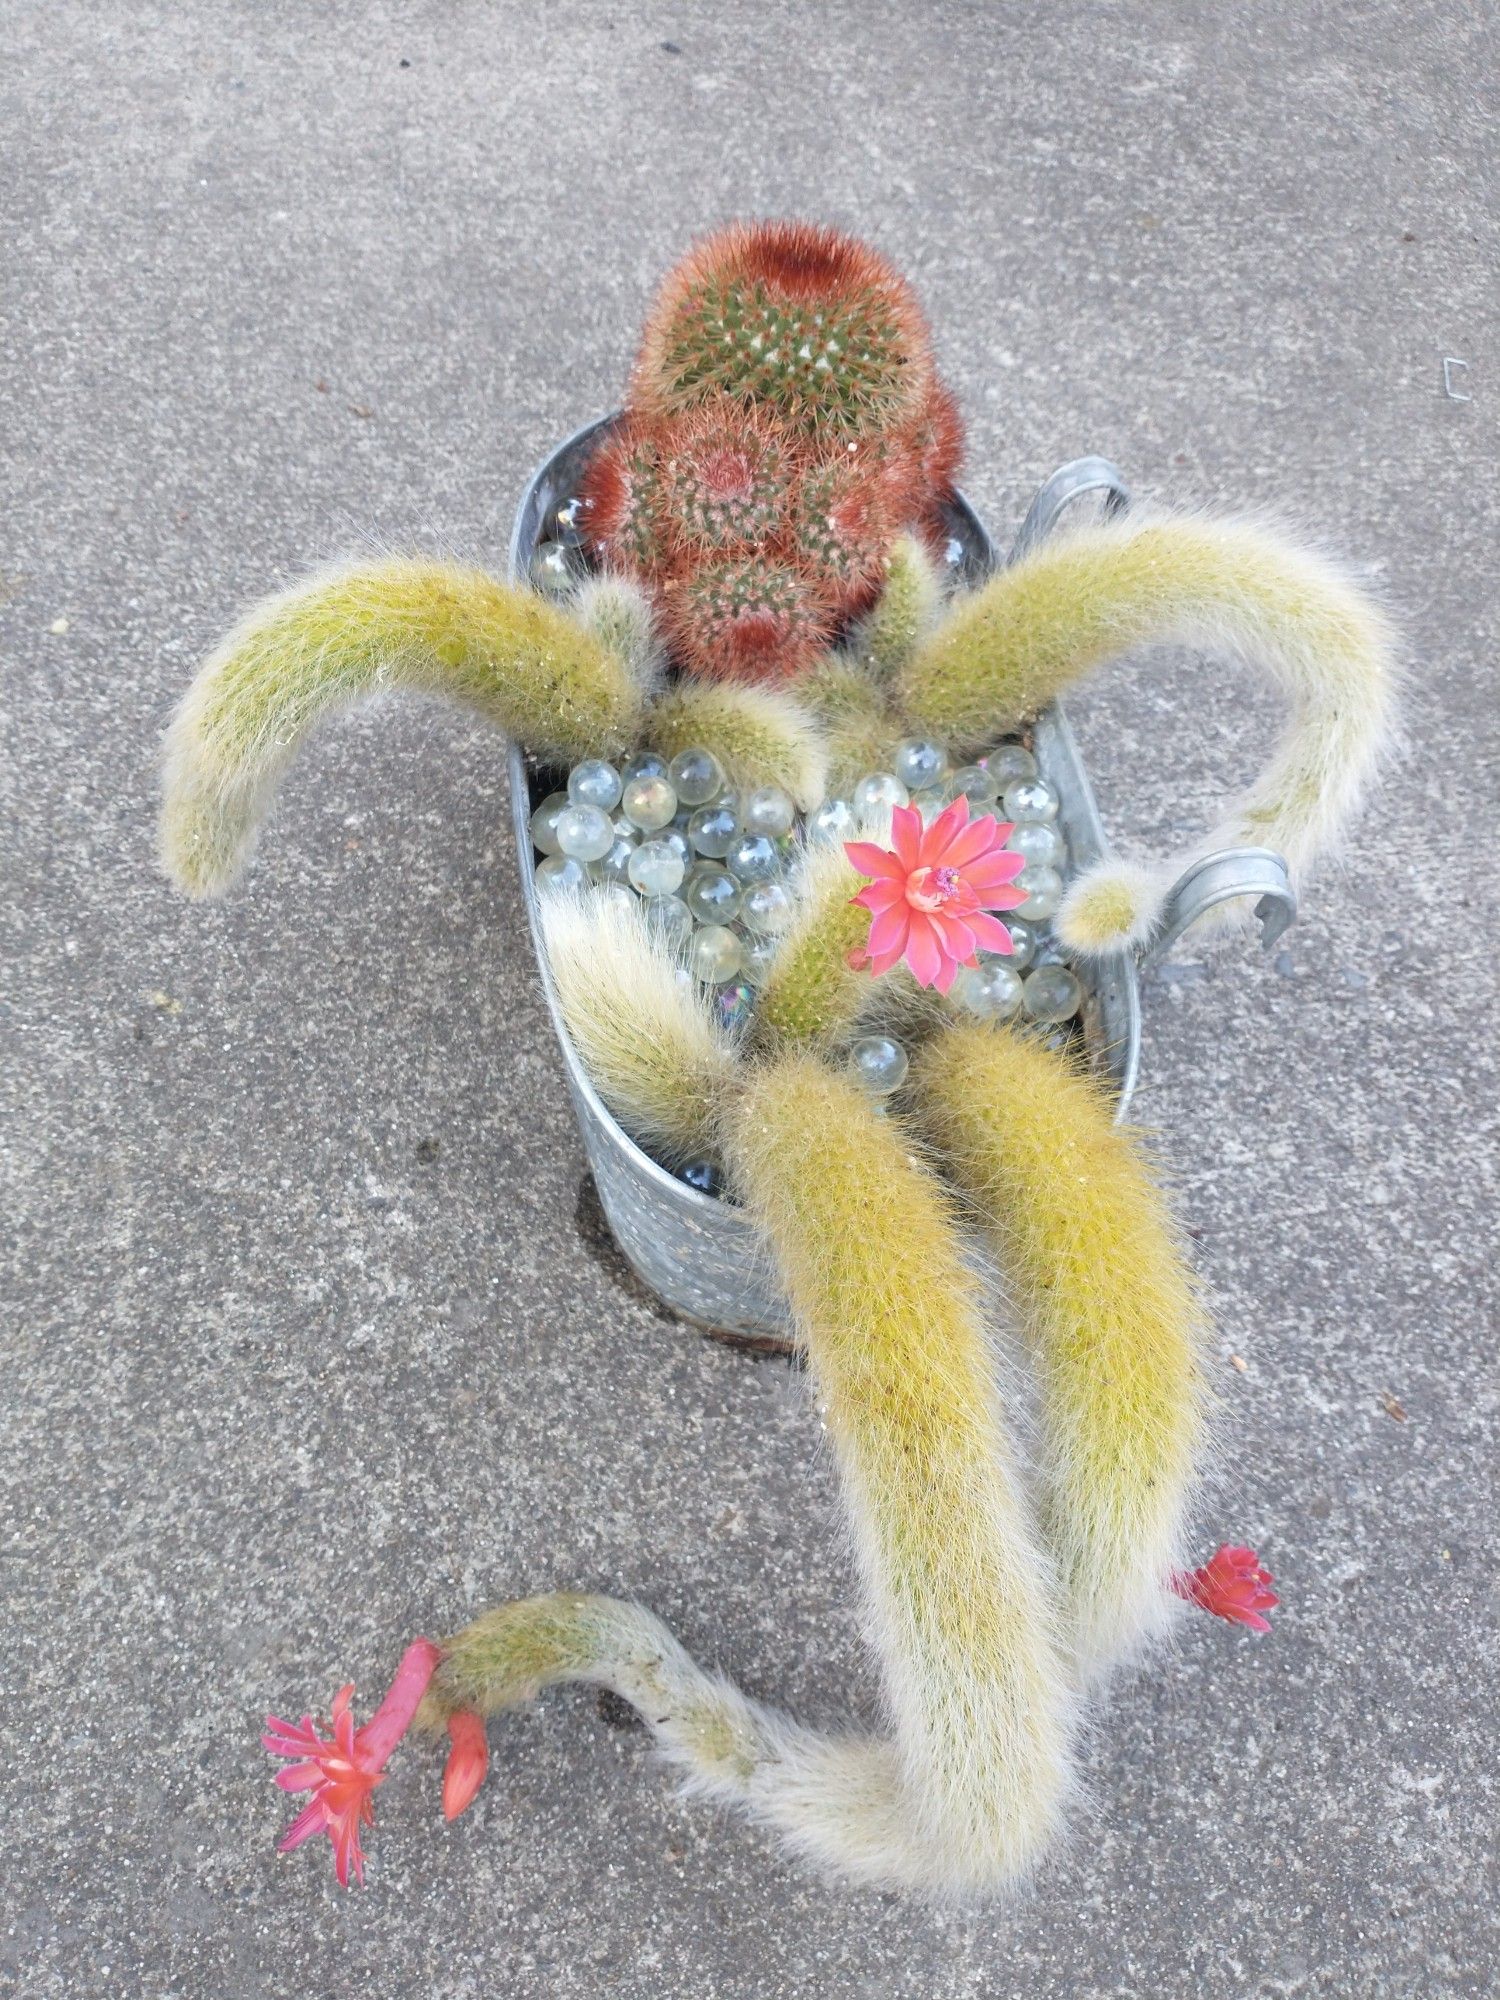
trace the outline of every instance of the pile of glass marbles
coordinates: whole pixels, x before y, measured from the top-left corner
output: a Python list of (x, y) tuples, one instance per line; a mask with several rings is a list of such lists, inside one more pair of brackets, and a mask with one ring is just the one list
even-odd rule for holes
[[(983, 1019), (1017, 1018), (1060, 1028), (1078, 1013), (1084, 990), (1052, 940), (1049, 925), (1062, 900), (1067, 853), (1055, 792), (1024, 743), (1007, 740), (973, 763), (954, 768), (940, 744), (914, 738), (899, 745), (889, 770), (865, 775), (846, 798), (833, 797), (803, 820), (787, 793), (771, 786), (736, 794), (710, 751), (689, 748), (670, 761), (644, 750), (618, 766), (595, 758), (579, 763), (531, 815), (531, 838), (542, 856), (535, 873), (539, 892), (591, 884), (643, 903), (649, 920), (679, 957), (685, 973), (711, 989), (720, 1021), (733, 1030), (747, 1023), (793, 907), (787, 880), (803, 843), (854, 839), (866, 821), (896, 806), (914, 804), (927, 823), (962, 793), (975, 816), (992, 815), (1015, 824), (1007, 846), (1026, 857), (1017, 884), (1026, 900), (1001, 916), (1014, 943), (1011, 955), (981, 953), (977, 966), (961, 971), (952, 991), (958, 1006)], [(877, 1097), (899, 1090), (906, 1073), (906, 1053), (891, 1037), (872, 1035), (851, 1050), (851, 1069)]]

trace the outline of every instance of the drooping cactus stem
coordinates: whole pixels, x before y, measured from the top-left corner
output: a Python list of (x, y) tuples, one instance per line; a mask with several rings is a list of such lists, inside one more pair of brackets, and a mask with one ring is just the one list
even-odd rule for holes
[(1181, 1554), (1178, 1539), (1182, 1512), (1204, 1429), (1203, 1306), (1137, 1136), (1116, 1125), (1105, 1088), (1038, 1041), (988, 1024), (954, 1025), (920, 1050), (913, 1068), (919, 1106), (944, 1161), (993, 1237), (1041, 1384), (1039, 1467), (1045, 1490), (1044, 1522), (1061, 1571), (1075, 1641), (1086, 1667), (1104, 1665), (1165, 1625), (1175, 1607), (1169, 1581)]
[(436, 562), (394, 559), (327, 570), (257, 606), (211, 655), (183, 700), (167, 736), (161, 850), (166, 869), (189, 894), (212, 895), (226, 888), (240, 869), (277, 781), (304, 736), (324, 716), (367, 695), (398, 688), (450, 696), (541, 753), (568, 758), (626, 747), (638, 730), (643, 693), (629, 666), (569, 618), (531, 594), (473, 570)]

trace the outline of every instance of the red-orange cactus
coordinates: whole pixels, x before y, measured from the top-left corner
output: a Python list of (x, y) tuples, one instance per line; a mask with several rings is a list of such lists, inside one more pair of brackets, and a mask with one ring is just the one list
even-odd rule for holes
[(954, 400), (935, 375), (926, 320), (908, 283), (876, 251), (832, 229), (800, 223), (732, 225), (697, 245), (665, 281), (646, 327), (625, 424), (598, 451), (584, 483), (588, 532), (607, 566), (634, 575), (655, 593), (679, 665), (690, 673), (778, 679), (798, 672), (876, 598), (889, 545), (904, 528), (933, 528), (958, 466), (962, 433)]
[(926, 319), (910, 285), (877, 251), (831, 228), (797, 222), (771, 222), (725, 228), (697, 244), (666, 278), (648, 320), (633, 383), (632, 404), (649, 414), (667, 414), (695, 405), (716, 392), (773, 407), (801, 430), (858, 434), (893, 426), (921, 408), (932, 380), (931, 344)]

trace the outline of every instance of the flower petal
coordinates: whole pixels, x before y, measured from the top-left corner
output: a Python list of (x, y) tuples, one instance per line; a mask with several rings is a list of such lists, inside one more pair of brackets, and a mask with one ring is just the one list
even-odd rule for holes
[(867, 947), (873, 960), (893, 950), (898, 958), (905, 952), (912, 924), (911, 913), (904, 899), (893, 907), (877, 914), (872, 920)]
[(908, 871), (897, 856), (869, 841), (853, 841), (844, 844), (844, 853), (851, 864), (861, 875), (878, 879), (882, 877), (903, 882)]
[(905, 900), (905, 890), (901, 883), (886, 878), (872, 882), (850, 899), (852, 903), (873, 911), (887, 909)]
[(427, 1638), (418, 1638), (406, 1649), (387, 1695), (369, 1722), (358, 1733), (356, 1741), (358, 1758), (362, 1766), (380, 1771), (408, 1728), (442, 1656), (438, 1647)]
[(997, 838), (997, 825), (993, 817), (987, 815), (971, 821), (956, 833), (949, 843), (944, 859), (946, 865), (962, 868), (981, 859), (993, 849), (1003, 849), (1003, 842)]
[(930, 987), (935, 985), (942, 966), (942, 956), (930, 923), (918, 917), (912, 924), (905, 952), (906, 960), (919, 986)]
[(923, 830), (920, 812), (911, 806), (893, 808), (892, 816), (892, 846), (903, 867), (909, 872), (917, 868)]
[(920, 864), (924, 866), (941, 865), (945, 850), (950, 840), (967, 822), (969, 809), (967, 797), (961, 794), (927, 826), (920, 847)]
[(315, 1799), (301, 1811), (286, 1830), (278, 1843), (278, 1852), (290, 1852), (307, 1839), (324, 1830), (327, 1822), (326, 1809), (321, 1799)]
[(1007, 928), (997, 919), (982, 912), (977, 912), (966, 916), (964, 920), (974, 935), (978, 947), (983, 950), (1009, 955), (1013, 952), (1013, 942)]

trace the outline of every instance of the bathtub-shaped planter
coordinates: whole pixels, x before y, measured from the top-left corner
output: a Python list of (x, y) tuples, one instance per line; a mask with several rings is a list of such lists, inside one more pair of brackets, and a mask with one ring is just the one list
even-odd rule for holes
[[(692, 1188), (655, 1163), (622, 1131), (593, 1088), (565, 1029), (543, 959), (530, 817), (554, 784), (514, 746), (509, 761), (514, 828), (527, 915), (583, 1141), (605, 1215), (621, 1251), (648, 1287), (677, 1314), (715, 1331), (765, 1346), (790, 1343), (790, 1313), (759, 1232), (735, 1205)], [(1230, 899), (1254, 897), (1263, 943), (1272, 943), (1295, 917), (1296, 903), (1283, 860), (1266, 849), (1237, 848), (1199, 859), (1176, 883), (1161, 926), (1145, 954), (1114, 954), (1089, 975), (1081, 1028), (1089, 1062), (1113, 1084), (1123, 1117), (1135, 1086), (1140, 1058), (1139, 972), (1207, 909)], [(1056, 789), (1073, 869), (1105, 856), (1109, 848), (1076, 743), (1059, 703), (1039, 714), (1030, 739), (1042, 773)], [(561, 445), (532, 476), (518, 508), (511, 545), (512, 574), (524, 578), (560, 504), (577, 493), (588, 456), (615, 418), (590, 423)], [(1082, 495), (1095, 494), (1113, 511), (1129, 502), (1121, 476), (1108, 461), (1090, 456), (1060, 468), (1041, 486), (1010, 552), (1012, 561), (1052, 531), (1067, 508)], [(966, 500), (957, 495), (949, 511), (952, 559), (961, 585), (976, 585), (998, 562), (992, 539)]]

